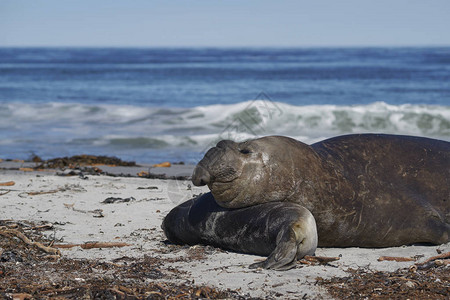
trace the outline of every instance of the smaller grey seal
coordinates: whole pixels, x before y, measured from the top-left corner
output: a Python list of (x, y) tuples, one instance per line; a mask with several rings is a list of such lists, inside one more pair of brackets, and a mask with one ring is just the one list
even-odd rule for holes
[(286, 270), (294, 267), (297, 259), (301, 259), (306, 255), (313, 255), (316, 249), (318, 240), (315, 220), (310, 211), (298, 204), (285, 202), (273, 202), (260, 204), (246, 208), (232, 209), (220, 207), (215, 201), (211, 193), (207, 193), (180, 204), (171, 210), (162, 223), (162, 228), (169, 241), (176, 244), (186, 244), (190, 245), (201, 244), (210, 245), (237, 252), (267, 256), (266, 260), (250, 265), (250, 268), (261, 268), (277, 270)]

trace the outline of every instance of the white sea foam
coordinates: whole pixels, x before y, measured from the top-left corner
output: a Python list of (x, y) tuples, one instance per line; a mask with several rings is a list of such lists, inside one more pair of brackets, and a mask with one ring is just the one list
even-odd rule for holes
[(414, 105), (409, 104), (395, 105), (378, 102), (367, 105), (344, 106), (330, 105), (315, 105), (297, 106), (264, 100), (257, 100), (228, 105), (215, 105), (190, 108), (163, 108), (107, 105), (90, 105), (57, 103), (35, 104), (13, 103), (0, 103), (0, 145), (14, 145), (16, 149), (25, 148), (29, 151), (46, 147), (32, 147), (44, 139), (47, 144), (54, 145), (67, 144), (74, 148), (86, 149), (87, 153), (90, 147), (101, 149), (106, 153), (114, 152), (114, 149), (126, 149), (135, 151), (149, 149), (159, 150), (172, 148), (172, 151), (203, 151), (221, 139), (243, 140), (266, 135), (284, 135), (293, 137), (310, 144), (321, 139), (343, 134), (369, 132), (414, 135), (450, 140), (450, 106)]

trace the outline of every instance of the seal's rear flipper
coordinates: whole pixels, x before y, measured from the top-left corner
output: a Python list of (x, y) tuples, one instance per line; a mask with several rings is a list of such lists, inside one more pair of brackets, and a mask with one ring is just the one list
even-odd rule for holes
[(283, 229), (278, 235), (277, 238), (277, 244), (275, 249), (269, 256), (265, 261), (260, 262), (252, 264), (248, 267), (251, 269), (260, 268), (278, 270), (287, 270), (295, 267), (297, 256), (298, 244), (297, 246), (296, 236), (291, 227)]

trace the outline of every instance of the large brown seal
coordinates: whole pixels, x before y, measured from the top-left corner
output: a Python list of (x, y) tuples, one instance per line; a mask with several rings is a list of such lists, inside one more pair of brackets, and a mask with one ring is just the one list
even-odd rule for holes
[(450, 226), (450, 142), (418, 137), (375, 134), (362, 134), (336, 137), (316, 143), (310, 146), (290, 138), (278, 136), (265, 137), (240, 143), (225, 140), (220, 142), (206, 153), (193, 172), (193, 184), (198, 185), (208, 185), (217, 203), (223, 207), (238, 208), (274, 201), (282, 201), (298, 203), (310, 210), (316, 219), (320, 246), (338, 246), (383, 247), (417, 243), (441, 244), (449, 242)]
[(268, 269), (285, 270), (295, 266), (296, 260), (314, 254), (317, 244), (317, 233), (314, 218), (310, 212), (300, 205), (293, 203), (281, 202), (271, 202), (240, 209), (229, 209), (221, 207), (216, 203), (211, 193), (207, 193), (185, 202), (171, 210), (162, 223), (162, 227), (169, 241), (178, 244), (205, 244), (239, 252), (268, 256), (265, 261), (252, 264), (250, 268), (262, 267)]

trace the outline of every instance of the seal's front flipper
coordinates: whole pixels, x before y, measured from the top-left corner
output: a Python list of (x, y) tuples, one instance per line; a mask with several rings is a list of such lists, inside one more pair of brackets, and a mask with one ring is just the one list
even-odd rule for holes
[(248, 267), (251, 269), (260, 268), (278, 270), (287, 270), (295, 267), (297, 256), (298, 245), (297, 244), (296, 236), (293, 230), (289, 227), (282, 230), (277, 236), (277, 244), (275, 249), (269, 256), (265, 261), (260, 262), (252, 264)]

